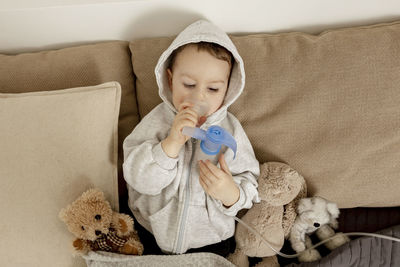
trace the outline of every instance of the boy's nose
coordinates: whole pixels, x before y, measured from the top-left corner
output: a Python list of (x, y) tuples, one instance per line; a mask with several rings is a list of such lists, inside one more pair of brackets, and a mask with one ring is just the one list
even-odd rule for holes
[(203, 101), (205, 98), (204, 94), (201, 92), (196, 92), (195, 95), (196, 100), (201, 101)]

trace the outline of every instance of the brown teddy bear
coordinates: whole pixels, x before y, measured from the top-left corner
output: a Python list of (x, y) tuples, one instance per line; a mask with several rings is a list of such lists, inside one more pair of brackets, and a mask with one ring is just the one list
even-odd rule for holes
[[(282, 248), (285, 238), (289, 236), (291, 227), (296, 219), (296, 208), (298, 200), (307, 196), (305, 179), (297, 172), (284, 163), (274, 162), (265, 163), (260, 166), (260, 175), (258, 179), (258, 191), (261, 202), (253, 205), (241, 219), (256, 230), (278, 251)], [(235, 237), (236, 243), (236, 251), (227, 258), (234, 264), (240, 267), (249, 266), (248, 257), (260, 257), (264, 259), (256, 266), (279, 266), (276, 256), (276, 253), (257, 236), (251, 232), (239, 222), (236, 227)]]
[(90, 251), (104, 251), (135, 255), (142, 255), (143, 251), (143, 246), (134, 227), (133, 219), (128, 215), (115, 212), (111, 209), (110, 203), (106, 200), (103, 192), (97, 189), (89, 189), (71, 204), (60, 211), (59, 216), (66, 224), (70, 232), (74, 234), (77, 238), (73, 243), (74, 248), (78, 254), (86, 254)]

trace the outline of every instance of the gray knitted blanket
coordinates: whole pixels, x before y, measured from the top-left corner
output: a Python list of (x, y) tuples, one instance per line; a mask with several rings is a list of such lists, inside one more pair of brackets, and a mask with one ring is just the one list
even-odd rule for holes
[(154, 267), (158, 266), (165, 267), (190, 266), (200, 266), (204, 267), (209, 266), (234, 267), (234, 265), (226, 259), (218, 255), (211, 253), (197, 253), (177, 255), (157, 255), (135, 256), (123, 255), (100, 251), (96, 252), (91, 251), (84, 258), (88, 267), (132, 267), (136, 266), (145, 267)]

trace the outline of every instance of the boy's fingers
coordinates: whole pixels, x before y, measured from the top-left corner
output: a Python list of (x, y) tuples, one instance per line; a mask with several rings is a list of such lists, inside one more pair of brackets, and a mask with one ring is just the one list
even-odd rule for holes
[(196, 121), (199, 116), (197, 112), (192, 108), (194, 106), (185, 106), (179, 110), (179, 113), (182, 114), (189, 114), (196, 118)]
[(196, 118), (198, 117), (198, 115), (194, 110), (190, 108), (187, 108), (180, 113), (183, 115), (189, 116), (188, 115), (192, 116)]
[(200, 180), (207, 186), (208, 189), (209, 185), (210, 187), (212, 183), (209, 179), (208, 180), (206, 176), (200, 176)]
[(178, 110), (178, 112), (182, 111), (182, 110), (187, 108), (189, 107), (193, 107), (193, 104), (189, 102), (184, 102), (180, 104)]
[(179, 120), (183, 121), (184, 120), (191, 120), (189, 121), (193, 122), (193, 128), (198, 122), (198, 118), (196, 114), (188, 113), (184, 113), (179, 116)]
[(194, 111), (190, 109), (186, 109), (186, 110), (179, 112), (177, 115), (178, 118), (182, 118), (191, 117), (195, 119), (197, 122), (198, 116)]
[[(206, 163), (202, 161), (199, 161), (199, 165), (201, 173), (211, 182), (216, 179), (218, 179), (215, 174), (211, 171)], [(212, 166), (212, 163), (211, 164)]]
[(220, 175), (224, 173), (221, 169), (214, 165), (211, 161), (207, 160), (204, 163), (207, 168), (214, 177), (216, 177), (216, 179), (219, 179)]
[[(200, 176), (199, 174), (199, 180), (201, 183), (205, 185), (205, 189), (209, 190), (208, 189), (210, 185), (211, 187), (212, 182), (203, 171), (201, 167), (199, 171)], [(200, 166), (200, 161), (199, 164)]]
[(194, 126), (196, 123), (196, 121), (191, 118), (184, 118), (182, 121), (182, 125), (181, 129), (182, 128), (185, 126), (194, 127)]
[[(207, 186), (209, 181), (209, 180), (206, 174), (203, 169), (205, 169), (201, 167), (199, 168), (199, 172), (200, 176), (199, 174), (200, 179), (204, 180), (202, 181), (205, 182), (206, 182)], [(199, 161), (199, 165), (201, 165), (200, 163)]]
[(206, 192), (208, 191), (208, 187), (200, 177), (199, 182), (200, 184)]
[(187, 117), (189, 118), (181, 118), (177, 121), (175, 126), (176, 128), (181, 130), (182, 132), (183, 127), (187, 126), (190, 127), (195, 127), (196, 123), (197, 122), (192, 119), (193, 118)]
[(193, 105), (194, 104), (188, 103), (183, 103), (180, 105), (179, 112), (181, 116), (190, 116), (192, 117), (195, 124), (196, 127), (200, 127), (207, 119), (207, 117), (205, 116), (200, 116), (200, 118), (198, 113), (192, 109)]
[(231, 173), (230, 172), (225, 160), (224, 155), (222, 152), (219, 157), (219, 162), (222, 170), (227, 173)]

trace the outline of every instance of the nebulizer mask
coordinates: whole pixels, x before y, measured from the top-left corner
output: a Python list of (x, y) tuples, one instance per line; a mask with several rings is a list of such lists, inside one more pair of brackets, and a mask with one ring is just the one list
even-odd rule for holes
[[(230, 133), (222, 127), (214, 125), (205, 130), (195, 127), (184, 127), (182, 131), (183, 134), (199, 140), (201, 140), (200, 146), (203, 152), (208, 155), (214, 155), (218, 154), (223, 144), (224, 145), (232, 149), (234, 153), (234, 159), (236, 155), (237, 144), (236, 141)], [(276, 253), (281, 256), (287, 258), (295, 258), (301, 255), (304, 252), (288, 255), (277, 250), (254, 228), (234, 215), (235, 220), (244, 226), (255, 235), (259, 237), (262, 241)], [(197, 113), (199, 117), (206, 116), (209, 110), (209, 105), (204, 101), (198, 100), (192, 97), (184, 100), (190, 104), (192, 109)], [(343, 233), (343, 235), (352, 236), (370, 236), (400, 242), (399, 238), (392, 237), (383, 235), (370, 233), (355, 232), (353, 233)], [(324, 240), (307, 249), (307, 250), (315, 248), (333, 239), (335, 236)]]
[[(212, 125), (206, 130), (201, 129), (197, 127), (183, 127), (182, 134), (189, 136), (196, 139), (201, 140), (200, 147), (203, 152), (208, 155), (217, 155), (221, 149), (222, 145), (229, 147), (234, 153), (234, 159), (236, 155), (237, 145), (235, 140), (233, 137), (228, 131), (221, 127), (216, 125)], [(209, 106), (207, 102), (199, 100), (193, 97), (189, 97), (191, 98), (185, 99), (185, 102), (190, 103), (192, 107), (191, 108), (197, 113), (199, 117), (206, 116), (209, 110)]]

